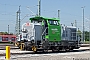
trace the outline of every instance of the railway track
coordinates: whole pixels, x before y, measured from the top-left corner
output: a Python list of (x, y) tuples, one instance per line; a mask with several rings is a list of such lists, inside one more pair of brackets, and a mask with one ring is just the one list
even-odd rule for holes
[(2, 43), (4, 44), (0, 44), (0, 50), (5, 50), (6, 48), (6, 46), (10, 46), (10, 49), (19, 49), (19, 48), (14, 46), (14, 44), (8, 44), (4, 43), (6, 44)]
[[(87, 48), (85, 49), (77, 49), (69, 51), (58, 51), (60, 52), (57, 51), (53, 52), (50, 50), (47, 52), (39, 52), (35, 53), (32, 51), (23, 51), (17, 50), (16, 49), (17, 53), (13, 51), (12, 53), (11, 51), (11, 55), (21, 55), (34, 54), (50, 54), (63, 53), (68, 53), (77, 52), (81, 52), (90, 51), (89, 47), (87, 50)], [(5, 53), (1, 53), (3, 54), (0, 54), (0, 56), (5, 56)], [(5, 50), (4, 49), (4, 51), (5, 51)], [(18, 52), (19, 51), (21, 52)]]
[[(53, 52), (50, 50), (49, 51), (44, 53), (45, 52), (41, 52), (35, 53), (31, 51), (22, 51), (17, 47), (16, 47), (12, 44), (0, 44), (0, 52), (1, 52), (3, 53), (0, 53), (0, 56), (5, 56), (5, 49), (6, 46), (10, 46), (11, 51), (10, 49), (11, 53), (11, 55), (19, 55), (32, 54), (48, 54), (57, 53), (61, 53), (74, 52), (78, 52), (89, 51), (90, 49), (90, 45), (88, 44), (83, 44), (80, 46), (85, 47), (89, 47), (86, 49), (82, 48), (84, 49), (78, 49), (70, 51), (61, 51), (57, 52), (59, 51)], [(4, 51), (4, 52), (3, 52), (3, 51)]]
[[(18, 47), (15, 47), (14, 44), (8, 44), (4, 43), (6, 44), (0, 44), (0, 50), (5, 50), (6, 48), (6, 46), (10, 46), (11, 49), (18, 49)], [(90, 44), (81, 44), (81, 47), (89, 47), (90, 45)]]

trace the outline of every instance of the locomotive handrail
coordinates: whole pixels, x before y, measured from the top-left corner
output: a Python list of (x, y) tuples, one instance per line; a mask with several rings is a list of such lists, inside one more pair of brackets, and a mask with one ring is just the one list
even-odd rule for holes
[(41, 36), (41, 43), (42, 41), (42, 36), (45, 32), (48, 27), (46, 27)]
[(43, 35), (48, 27), (46, 27), (42, 34)]
[(35, 29), (33, 29), (33, 33), (34, 39), (34, 44), (36, 42), (37, 45), (37, 41), (35, 41)]

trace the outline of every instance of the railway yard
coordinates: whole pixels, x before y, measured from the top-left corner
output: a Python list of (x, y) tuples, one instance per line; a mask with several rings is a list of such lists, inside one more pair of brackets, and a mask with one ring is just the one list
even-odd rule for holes
[(17, 48), (19, 47), (16, 47), (12, 44), (0, 44), (0, 60), (5, 60), (5, 48), (6, 46), (10, 46), (11, 50), (10, 49), (11, 57), (10, 56), (11, 60), (90, 60), (90, 49), (89, 51), (90, 47), (89, 44), (83, 44), (81, 48), (77, 49), (75, 49), (72, 51), (64, 51), (56, 52), (48, 51), (47, 53), (37, 52), (39, 53), (34, 53), (31, 51), (22, 51), (19, 49)]
[[(1, 14), (0, 19), (0, 60), (90, 60), (90, 20), (89, 15), (90, 17), (89, 10), (89, 9), (90, 1), (80, 1), (76, 0), (72, 1), (73, 0), (67, 1), (68, 0), (64, 1), (58, 0), (59, 1), (53, 0), (52, 1), (46, 0), (37, 0), (33, 1), (29, 0), (25, 1), (14, 0), (9, 1), (3, 0), (1, 1), (0, 2), (0, 16)], [(56, 9), (57, 11), (58, 14), (56, 14)], [(82, 9), (82, 11), (79, 10)], [(86, 6), (86, 10), (85, 8)], [(18, 11), (17, 9), (18, 7)]]

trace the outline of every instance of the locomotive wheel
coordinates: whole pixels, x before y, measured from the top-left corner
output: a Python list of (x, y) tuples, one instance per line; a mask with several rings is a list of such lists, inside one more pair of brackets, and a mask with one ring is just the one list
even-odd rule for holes
[(73, 47), (70, 46), (68, 50), (71, 51), (73, 50)]
[(53, 47), (52, 50), (52, 52), (55, 52), (55, 47)]
[(48, 52), (49, 47), (48, 46), (48, 41), (43, 41), (43, 52)]
[(58, 46), (56, 49), (58, 52), (60, 51)]
[(48, 46), (43, 46), (43, 52), (48, 52)]
[(26, 41), (25, 44), (24, 48), (27, 52), (29, 50), (28, 43)]
[(44, 49), (43, 52), (48, 52), (48, 49)]
[(68, 49), (71, 51), (74, 49), (72, 48)]

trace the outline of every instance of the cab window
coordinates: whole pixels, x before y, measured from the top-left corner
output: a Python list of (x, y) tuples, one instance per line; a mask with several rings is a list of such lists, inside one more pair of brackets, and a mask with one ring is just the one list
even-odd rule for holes
[(40, 23), (41, 25), (42, 21), (43, 20), (32, 20), (31, 23)]
[(59, 25), (59, 22), (56, 20), (50, 20), (48, 21), (50, 25)]

